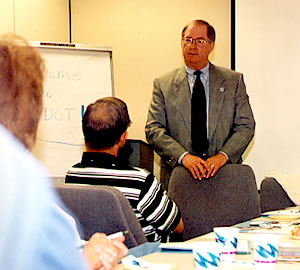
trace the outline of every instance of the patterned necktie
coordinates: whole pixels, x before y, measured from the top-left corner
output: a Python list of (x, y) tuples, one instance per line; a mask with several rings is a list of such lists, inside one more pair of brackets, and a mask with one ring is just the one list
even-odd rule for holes
[(207, 131), (207, 115), (205, 90), (200, 78), (201, 71), (195, 71), (193, 74), (197, 76), (195, 81), (192, 95), (191, 106), (191, 128), (192, 148), (195, 153), (200, 156), (207, 153), (208, 148)]

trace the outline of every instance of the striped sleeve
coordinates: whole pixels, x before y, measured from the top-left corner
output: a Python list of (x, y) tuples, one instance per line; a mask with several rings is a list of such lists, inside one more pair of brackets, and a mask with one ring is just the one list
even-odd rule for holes
[(146, 220), (154, 227), (161, 231), (166, 232), (170, 232), (174, 230), (177, 226), (180, 220), (181, 216), (180, 212), (176, 204), (171, 200), (167, 196), (166, 192), (164, 192), (160, 185), (152, 174), (149, 174), (146, 179), (142, 190), (140, 194), (140, 199), (137, 208), (141, 213)]

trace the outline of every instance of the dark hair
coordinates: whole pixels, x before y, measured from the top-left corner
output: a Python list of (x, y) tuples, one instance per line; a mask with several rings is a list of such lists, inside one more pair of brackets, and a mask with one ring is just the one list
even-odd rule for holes
[(8, 130), (30, 150), (31, 150), (35, 142), (37, 129), (43, 106), (43, 92), (44, 70), (45, 69), (44, 62), (39, 52), (28, 44), (26, 40), (14, 34), (5, 34), (0, 37), (0, 118), (0, 123), (4, 125)]
[(91, 104), (87, 108), (84, 114), (82, 121), (82, 128), (86, 144), (90, 147), (94, 149), (101, 149), (111, 147), (115, 145), (119, 140), (121, 136), (127, 129), (131, 123), (128, 112), (126, 104), (121, 100), (117, 98), (113, 97), (105, 97), (107, 98), (102, 98)]
[(206, 25), (207, 27), (207, 35), (208, 39), (212, 42), (215, 42), (215, 39), (216, 35), (214, 27), (212, 26), (207, 22), (203, 20), (194, 20), (190, 22), (183, 28), (182, 33), (182, 37), (184, 37), (185, 32), (188, 27), (192, 25)]

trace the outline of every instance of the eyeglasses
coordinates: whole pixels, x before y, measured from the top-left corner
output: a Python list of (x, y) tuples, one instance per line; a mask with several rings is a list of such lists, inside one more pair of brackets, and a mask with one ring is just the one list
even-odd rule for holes
[(202, 38), (196, 38), (196, 39), (188, 37), (184, 37), (186, 38), (182, 38), (183, 41), (185, 45), (190, 46), (192, 45), (195, 40), (195, 43), (197, 47), (201, 47), (205, 46), (208, 42), (206, 39)]

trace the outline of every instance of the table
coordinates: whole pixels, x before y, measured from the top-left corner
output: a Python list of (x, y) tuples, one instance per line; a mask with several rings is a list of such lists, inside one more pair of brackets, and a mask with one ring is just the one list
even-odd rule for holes
[[(141, 258), (152, 263), (161, 263), (169, 264), (171, 263), (176, 265), (178, 270), (185, 270), (194, 269), (194, 264), (193, 257), (192, 253), (180, 252), (162, 252), (158, 253), (154, 253)], [(246, 269), (257, 269), (261, 268), (266, 270), (266, 265), (261, 266), (253, 265), (243, 265), (236, 263), (229, 263), (221, 262), (220, 269), (223, 270), (231, 269), (235, 270)], [(272, 269), (277, 270), (287, 270), (300, 269), (300, 263), (289, 263), (277, 262)], [(211, 233), (197, 237), (186, 242), (209, 241), (215, 241), (215, 236), (213, 232)], [(289, 235), (281, 235), (280, 240), (280, 244), (288, 242), (300, 248), (300, 240), (294, 240), (289, 237)], [(236, 260), (241, 261), (249, 262), (249, 263), (253, 262), (253, 255), (252, 253), (249, 255), (236, 255)], [(260, 217), (244, 223), (241, 223), (234, 226), (242, 228), (249, 225), (250, 221), (263, 221), (269, 219), (266, 217)], [(245, 233), (240, 232), (238, 240), (252, 240), (252, 234), (250, 230), (249, 232)]]

